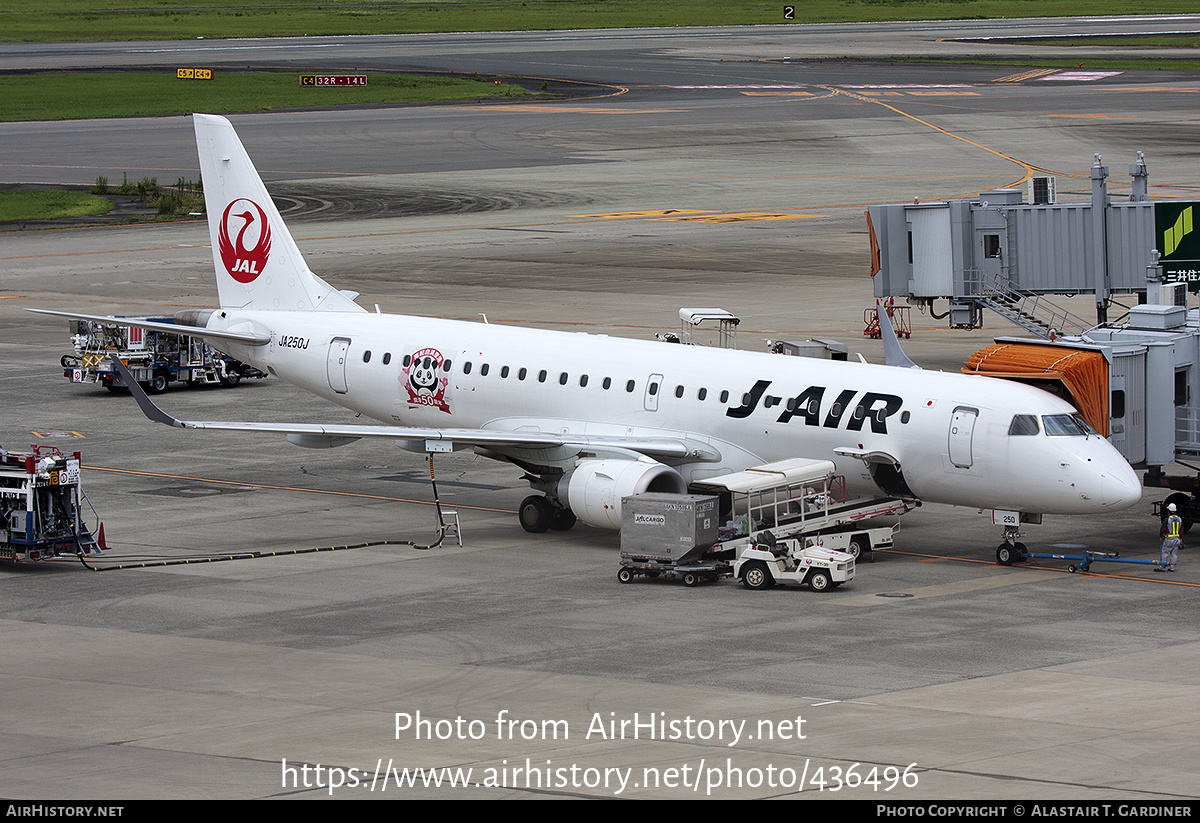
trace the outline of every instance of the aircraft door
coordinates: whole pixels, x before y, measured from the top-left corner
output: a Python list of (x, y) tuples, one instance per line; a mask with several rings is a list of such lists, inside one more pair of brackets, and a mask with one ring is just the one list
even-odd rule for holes
[(644, 399), (644, 408), (648, 411), (657, 411), (658, 407), (658, 399), (661, 392), (663, 378), (661, 374), (653, 374), (649, 376), (646, 387)]
[(327, 371), (328, 381), (331, 389), (337, 393), (343, 394), (347, 393), (348, 389), (346, 374), (346, 367), (350, 342), (348, 338), (339, 337), (332, 340), (329, 348), (327, 364)]
[(953, 410), (948, 436), (950, 461), (953, 465), (960, 468), (970, 468), (973, 461), (972, 447), (973, 431), (978, 414), (978, 409), (960, 406)]

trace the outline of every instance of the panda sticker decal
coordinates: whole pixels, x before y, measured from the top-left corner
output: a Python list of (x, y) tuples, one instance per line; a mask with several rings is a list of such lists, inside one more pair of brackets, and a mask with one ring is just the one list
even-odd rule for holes
[(427, 407), (435, 407), (448, 414), (451, 410), (445, 396), (449, 379), (444, 373), (444, 358), (437, 349), (427, 348), (416, 351), (401, 372), (400, 378), (406, 390), (410, 408)]

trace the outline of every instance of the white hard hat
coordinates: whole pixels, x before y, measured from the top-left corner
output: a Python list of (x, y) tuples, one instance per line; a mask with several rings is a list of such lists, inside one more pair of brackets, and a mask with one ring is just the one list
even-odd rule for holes
[(1167, 510), (1172, 513), (1176, 512), (1177, 508), (1175, 503), (1171, 503), (1167, 505)]

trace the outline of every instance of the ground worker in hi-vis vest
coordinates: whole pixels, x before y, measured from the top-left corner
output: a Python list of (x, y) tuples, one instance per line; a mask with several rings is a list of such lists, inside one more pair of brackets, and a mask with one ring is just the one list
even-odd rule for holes
[(1181, 534), (1182, 530), (1182, 519), (1178, 516), (1176, 504), (1172, 503), (1167, 506), (1168, 516), (1163, 523), (1160, 535), (1163, 539), (1160, 549), (1160, 564), (1154, 568), (1158, 572), (1175, 572), (1179, 549), (1182, 548)]

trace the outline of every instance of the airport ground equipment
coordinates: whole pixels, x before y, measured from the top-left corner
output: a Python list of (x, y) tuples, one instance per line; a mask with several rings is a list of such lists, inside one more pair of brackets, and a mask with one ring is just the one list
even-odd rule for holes
[(722, 546), (737, 553), (756, 542), (762, 532), (769, 530), (777, 540), (822, 536), (828, 546), (844, 550), (855, 558), (868, 557), (875, 549), (891, 547), (898, 524), (890, 526), (867, 526), (866, 522), (880, 517), (900, 515), (919, 505), (914, 501), (891, 498), (846, 498), (844, 477), (835, 474), (833, 461), (795, 458), (751, 468), (744, 471), (712, 478), (691, 485), (694, 491), (719, 495), (721, 517), (727, 524), (722, 530)]
[(827, 592), (854, 578), (856, 567), (855, 556), (825, 547), (821, 536), (778, 540), (769, 531), (763, 533), (756, 542), (741, 550), (733, 566), (733, 574), (748, 589), (759, 590), (782, 584), (807, 585), (815, 592)]
[(629, 583), (637, 576), (680, 578), (688, 586), (714, 581), (731, 573), (729, 561), (733, 555), (718, 544), (718, 499), (711, 495), (646, 493), (622, 498), (621, 565), (617, 575), (620, 582)]
[(864, 335), (872, 339), (880, 339), (882, 335), (881, 327), (878, 317), (878, 311), (881, 305), (885, 306), (887, 315), (891, 319), (895, 335), (907, 339), (911, 339), (911, 306), (894, 306), (894, 298), (889, 298), (887, 304), (881, 304), (878, 300), (875, 306), (864, 309)]
[(35, 446), (27, 453), (12, 452), (0, 447), (0, 559), (17, 562), (46, 560), (62, 555), (90, 554), (101, 550), (103, 528), (99, 529), (99, 541), (84, 522), (82, 505), (87, 501), (81, 487), (81, 459), (79, 451), (67, 457), (58, 448)]
[(1096, 561), (1155, 566), (1160, 565), (1158, 560), (1127, 558), (1122, 558), (1119, 552), (1095, 552), (1084, 549), (1077, 555), (1050, 553), (1027, 552), (1022, 544), (1017, 544), (1018, 550), (1006, 552), (1003, 545), (997, 551), (997, 562), (1001, 565), (1009, 566), (1032, 559), (1047, 559), (1070, 560), (1075, 562), (1068, 566), (1068, 572), (1088, 571), (1092, 563)]
[[(198, 338), (129, 326), (119, 326), (87, 320), (70, 320), (70, 329), (75, 352), (61, 358), (64, 375), (74, 383), (98, 384), (115, 391), (123, 385), (111, 362), (111, 356), (116, 355), (128, 366), (135, 379), (150, 391), (161, 394), (171, 382), (184, 381), (189, 386), (209, 385), (236, 386), (244, 378), (264, 378), (265, 373), (221, 353)], [(134, 318), (172, 325), (174, 318)]]
[[(1042, 338), (1082, 333), (1095, 324), (1107, 322), (1113, 298), (1126, 295), (1141, 299), (1158, 279), (1187, 283), (1193, 291), (1200, 289), (1200, 232), (1192, 232), (1193, 213), (1200, 217), (1200, 202), (1148, 199), (1148, 167), (1140, 151), (1129, 170), (1133, 185), (1128, 201), (1116, 202), (1107, 193), (1108, 168), (1096, 154), (1090, 170), (1091, 196), (1086, 202), (1056, 203), (1052, 178), (1033, 178), (1026, 203), (1020, 189), (986, 189), (973, 198), (869, 206), (868, 215), (874, 294), (877, 298), (904, 298), (957, 328), (981, 328), (984, 308)], [(1097, 319), (1086, 320), (1049, 302), (1047, 295), (1092, 295)], [(944, 314), (934, 314), (935, 299), (949, 301)]]

